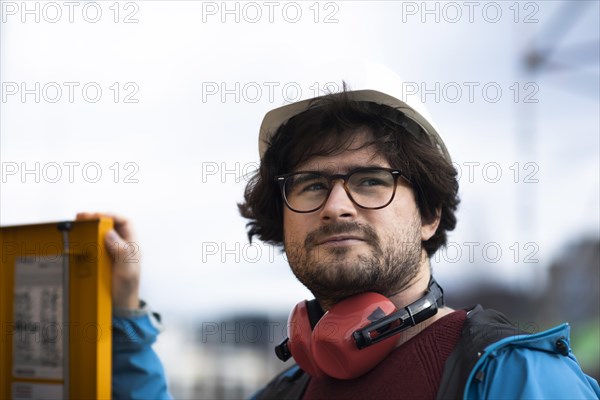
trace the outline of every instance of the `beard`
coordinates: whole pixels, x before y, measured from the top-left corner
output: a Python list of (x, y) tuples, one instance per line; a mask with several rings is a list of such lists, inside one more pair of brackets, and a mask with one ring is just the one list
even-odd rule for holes
[[(373, 228), (367, 225), (356, 222), (341, 222), (321, 227), (309, 233), (304, 242), (295, 246), (286, 242), (285, 249), (289, 263), (294, 274), (313, 294), (324, 308), (328, 308), (346, 297), (365, 292), (377, 292), (386, 296), (402, 291), (415, 279), (419, 271), (422, 251), (420, 236), (421, 224), (419, 214), (417, 213), (410, 223), (394, 233), (386, 242), (382, 242)], [(317, 245), (327, 236), (345, 234), (359, 235), (371, 250), (353, 256), (353, 246), (328, 247)]]

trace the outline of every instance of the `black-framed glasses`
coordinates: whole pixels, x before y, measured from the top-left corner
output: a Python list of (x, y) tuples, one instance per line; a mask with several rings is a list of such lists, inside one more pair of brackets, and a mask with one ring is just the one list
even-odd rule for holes
[(342, 180), (344, 189), (352, 202), (363, 209), (380, 209), (389, 205), (394, 197), (398, 179), (403, 176), (400, 170), (385, 168), (358, 168), (346, 174), (326, 174), (314, 171), (302, 171), (278, 176), (274, 179), (279, 183), (282, 195), (287, 207), (294, 212), (305, 213), (316, 211), (325, 204), (334, 186), (334, 180)]

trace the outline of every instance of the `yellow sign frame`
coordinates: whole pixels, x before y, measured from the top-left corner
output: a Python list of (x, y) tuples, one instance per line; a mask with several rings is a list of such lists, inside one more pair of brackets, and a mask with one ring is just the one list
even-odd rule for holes
[[(97, 220), (77, 221), (67, 223), (70, 228), (68, 235), (69, 284), (68, 288), (69, 304), (68, 326), (61, 328), (69, 330), (68, 371), (62, 371), (67, 374), (68, 386), (64, 392), (71, 398), (109, 399), (111, 394), (112, 344), (111, 319), (112, 315), (111, 294), (111, 261), (104, 242), (105, 234), (114, 227), (112, 219), (102, 218)], [(55, 258), (64, 254), (63, 232), (59, 230), (59, 223), (0, 227), (0, 245), (2, 256), (0, 271), (0, 398), (12, 398), (12, 387), (14, 383), (47, 384), (63, 384), (65, 380), (18, 378), (13, 376), (13, 342), (15, 333), (14, 316), (15, 268), (18, 259), (24, 257)]]

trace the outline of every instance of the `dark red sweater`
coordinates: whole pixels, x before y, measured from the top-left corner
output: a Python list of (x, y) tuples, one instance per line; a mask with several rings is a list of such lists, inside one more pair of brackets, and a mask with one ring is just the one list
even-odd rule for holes
[(372, 370), (360, 377), (352, 380), (339, 380), (331, 378), (317, 379), (311, 379), (302, 400), (323, 399), (342, 399), (346, 400), (359, 399), (434, 399), (441, 381), (444, 364), (458, 341), (467, 314), (464, 310), (460, 310), (443, 317), (425, 329), (419, 334), (397, 348), (384, 360)]

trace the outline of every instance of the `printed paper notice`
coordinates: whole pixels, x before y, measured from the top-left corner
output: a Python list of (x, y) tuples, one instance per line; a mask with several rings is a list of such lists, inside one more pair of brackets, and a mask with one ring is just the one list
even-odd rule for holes
[(59, 384), (39, 384), (19, 382), (17, 383), (13, 383), (12, 388), (12, 400), (29, 400), (33, 399), (38, 400), (63, 400), (63, 385)]
[(14, 316), (13, 355), (13, 377), (56, 379), (62, 379), (63, 348), (62, 287), (62, 279), (63, 263), (62, 256), (56, 255), (51, 257), (23, 257), (17, 259), (15, 267)]

